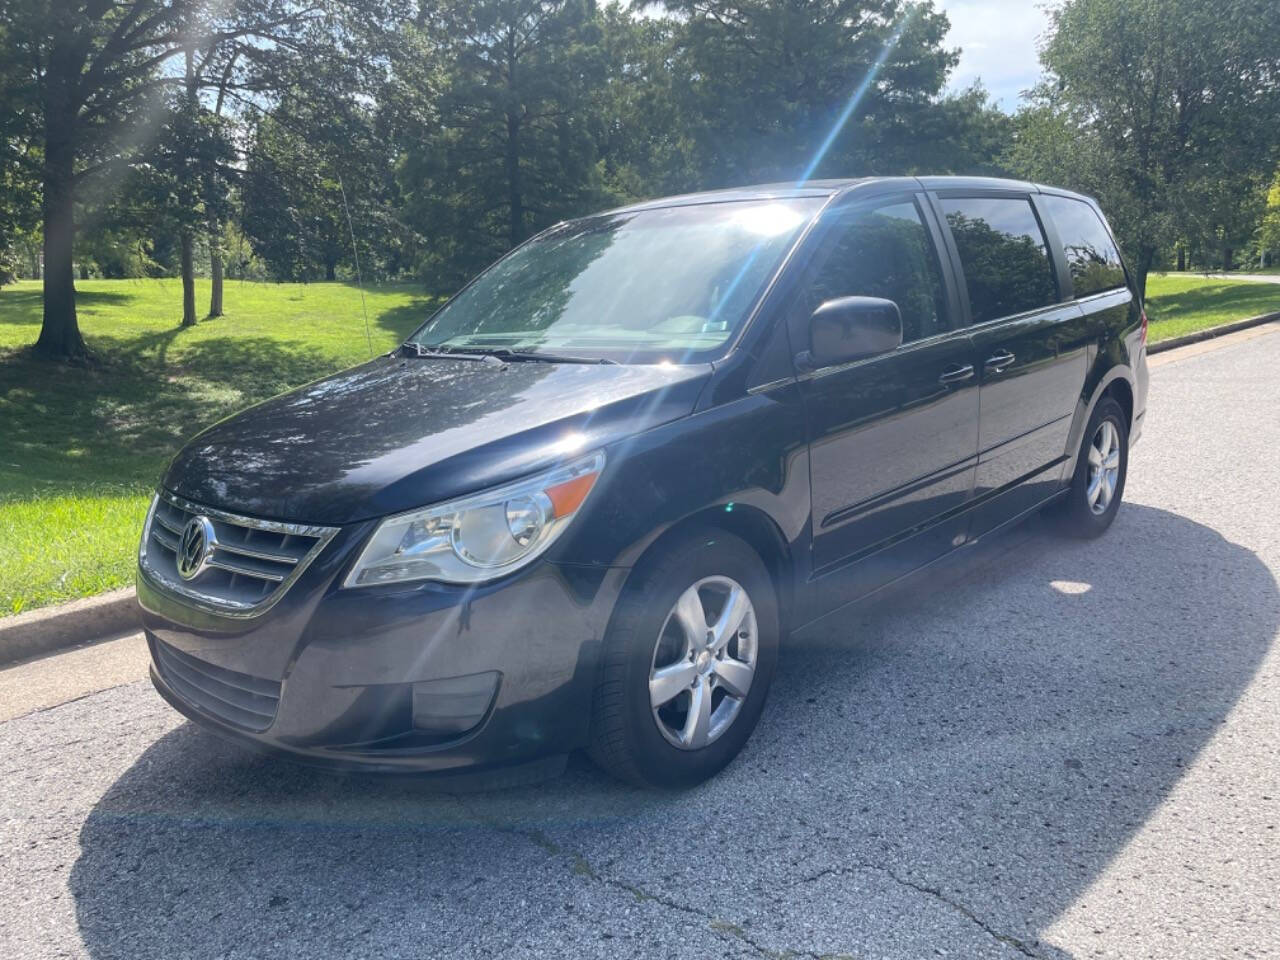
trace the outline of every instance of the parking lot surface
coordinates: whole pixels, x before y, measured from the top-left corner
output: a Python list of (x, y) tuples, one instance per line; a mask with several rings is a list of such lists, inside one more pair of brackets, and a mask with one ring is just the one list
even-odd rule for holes
[(1059, 539), (1039, 520), (992, 539), (785, 649), (768, 707), (744, 755), (712, 783), (682, 794), (642, 792), (614, 782), (577, 759), (558, 781), (492, 793), (445, 796), (413, 781), (334, 777), (247, 754), (185, 723), (144, 681), (137, 638), (109, 647), (112, 672), (55, 657), (0, 673), (5, 697), (40, 691), (28, 710), (5, 710), (0, 733), (0, 958), (523, 957), (1191, 958), (1280, 956), (1280, 391), (1280, 331), (1269, 331), (1154, 361), (1147, 431), (1133, 454), (1125, 506), (1108, 536), (1088, 544)]

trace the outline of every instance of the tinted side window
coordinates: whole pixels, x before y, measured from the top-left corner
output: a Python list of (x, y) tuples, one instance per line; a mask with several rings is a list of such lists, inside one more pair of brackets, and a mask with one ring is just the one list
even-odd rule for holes
[(956, 244), (965, 276), (974, 324), (1031, 310), (1057, 302), (1056, 285), (1044, 236), (1029, 200), (1017, 198), (943, 198), (941, 203)]
[(1118, 251), (1103, 223), (1096, 212), (1089, 204), (1072, 198), (1044, 195), (1042, 198), (1064, 247), (1072, 278), (1074, 295), (1080, 297), (1124, 286), (1125, 276)]
[(811, 282), (808, 308), (813, 309), (826, 300), (847, 296), (867, 296), (884, 298), (896, 302), (902, 315), (904, 343), (946, 331), (943, 287), (937, 257), (929, 234), (915, 203), (906, 201), (869, 210), (836, 213), (836, 227), (829, 240), (827, 257)]

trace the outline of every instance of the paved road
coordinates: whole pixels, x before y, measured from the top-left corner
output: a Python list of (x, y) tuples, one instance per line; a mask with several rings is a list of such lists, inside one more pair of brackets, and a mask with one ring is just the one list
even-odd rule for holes
[(99, 673), (56, 657), (27, 667), (32, 710), (0, 724), (0, 958), (544, 957), (1175, 958), (1280, 955), (1280, 510), (1276, 504), (1280, 457), (1280, 330), (1264, 330), (1157, 358), (1147, 436), (1135, 451), (1128, 501), (1109, 536), (1089, 545), (1056, 540), (1035, 521), (978, 549), (891, 599), (786, 652), (771, 702), (748, 752), (716, 781), (682, 796), (633, 792), (579, 763), (554, 783), (486, 795), (442, 796), (413, 783), (335, 778), (248, 756), (184, 723), (140, 680), (100, 689), (138, 652), (135, 640), (104, 649), (112, 667)]

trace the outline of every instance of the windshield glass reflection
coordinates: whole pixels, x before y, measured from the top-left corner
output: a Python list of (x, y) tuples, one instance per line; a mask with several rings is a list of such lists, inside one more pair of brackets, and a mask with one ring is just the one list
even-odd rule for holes
[(522, 352), (597, 357), (628, 362), (698, 362), (714, 358), (742, 325), (761, 290), (822, 200), (820, 199), (702, 204), (598, 216), (565, 224), (510, 254), (461, 292), (410, 339), (428, 348), (465, 350), (502, 348)]

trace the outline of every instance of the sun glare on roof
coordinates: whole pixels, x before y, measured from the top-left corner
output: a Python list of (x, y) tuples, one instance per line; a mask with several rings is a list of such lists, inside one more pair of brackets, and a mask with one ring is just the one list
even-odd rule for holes
[(768, 203), (757, 205), (752, 205), (736, 213), (732, 222), (750, 233), (761, 236), (776, 236), (793, 230), (804, 219), (802, 214), (784, 203)]

